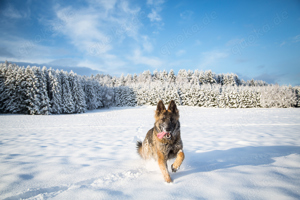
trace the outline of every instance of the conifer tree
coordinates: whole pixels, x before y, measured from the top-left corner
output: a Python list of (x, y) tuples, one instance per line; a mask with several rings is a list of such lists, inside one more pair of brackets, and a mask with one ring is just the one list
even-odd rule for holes
[(75, 104), (75, 108), (74, 112), (77, 113), (82, 113), (86, 112), (87, 107), (86, 105), (85, 98), (85, 94), (82, 88), (81, 83), (77, 75), (72, 70), (69, 75), (69, 81), (72, 82), (73, 82), (71, 90), (72, 90), (72, 94), (74, 103)]
[(69, 74), (68, 73), (61, 70), (60, 73), (61, 82), (62, 86), (62, 109), (63, 113), (70, 114), (75, 112), (75, 106), (74, 101), (72, 96), (72, 92), (70, 86), (69, 78)]
[(49, 70), (48, 68), (48, 73), (49, 81), (48, 79), (49, 85), (49, 89), (48, 93), (50, 102), (50, 112), (53, 114), (59, 114), (63, 113), (62, 108), (62, 91), (61, 84), (60, 73), (57, 69), (57, 72), (50, 68)]

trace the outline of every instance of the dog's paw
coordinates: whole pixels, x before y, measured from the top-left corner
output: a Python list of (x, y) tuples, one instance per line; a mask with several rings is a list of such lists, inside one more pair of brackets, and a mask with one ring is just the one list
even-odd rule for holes
[(170, 178), (172, 177), (169, 177), (165, 178), (165, 181), (168, 183), (172, 183), (174, 181)]
[(178, 168), (174, 168), (172, 163), (171, 168), (173, 173), (174, 171), (174, 173), (178, 171), (179, 170), (179, 166)]

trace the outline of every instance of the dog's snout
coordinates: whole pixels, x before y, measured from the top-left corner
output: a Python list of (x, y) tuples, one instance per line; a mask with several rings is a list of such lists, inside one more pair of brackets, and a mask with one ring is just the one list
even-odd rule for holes
[(172, 125), (173, 124), (169, 123), (166, 128), (166, 131), (169, 132), (170, 132), (172, 128), (171, 129)]
[(169, 132), (171, 131), (171, 128), (166, 128), (166, 131)]

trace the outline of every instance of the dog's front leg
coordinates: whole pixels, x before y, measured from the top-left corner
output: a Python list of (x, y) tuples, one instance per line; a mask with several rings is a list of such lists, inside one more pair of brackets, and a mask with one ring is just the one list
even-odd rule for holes
[(167, 167), (167, 160), (164, 156), (159, 150), (158, 153), (158, 163), (161, 171), (163, 175), (165, 181), (168, 183), (172, 182), (172, 180), (169, 174)]
[(181, 165), (183, 161), (185, 156), (183, 152), (183, 150), (179, 150), (177, 154), (176, 160), (175, 161), (171, 166), (172, 172), (176, 172), (179, 168)]

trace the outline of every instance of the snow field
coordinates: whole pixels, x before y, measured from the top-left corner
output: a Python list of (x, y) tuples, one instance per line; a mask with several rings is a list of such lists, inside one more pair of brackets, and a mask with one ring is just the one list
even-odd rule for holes
[[(95, 110), (82, 114), (41, 116), (0, 114), (0, 199), (155, 199), (300, 199), (300, 193), (300, 109), (221, 109), (190, 107), (179, 107), (180, 112), (181, 132), (186, 157), (178, 173), (170, 173), (174, 182), (170, 184), (165, 184), (156, 161), (144, 161), (137, 155), (135, 144), (137, 140), (143, 140), (147, 132), (153, 125), (155, 107), (130, 107)], [(168, 165), (170, 170), (171, 160)]]

